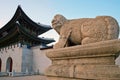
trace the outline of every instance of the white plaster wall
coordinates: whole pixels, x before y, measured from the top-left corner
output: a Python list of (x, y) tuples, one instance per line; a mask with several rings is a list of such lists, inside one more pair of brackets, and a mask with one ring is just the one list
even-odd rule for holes
[(13, 62), (13, 65), (12, 70), (15, 70), (17, 72), (21, 72), (21, 67), (22, 57), (21, 59), (22, 54), (20, 53), (22, 53), (22, 49), (18, 47), (17, 46), (18, 45), (15, 45), (15, 49), (13, 45), (12, 48), (10, 46), (9, 50), (7, 46), (5, 51), (5, 49), (0, 51), (0, 57), (2, 61), (1, 73), (2, 72), (6, 72), (6, 63), (8, 58), (11, 57)]
[(40, 50), (40, 47), (39, 46), (33, 47), (30, 49), (26, 48), (25, 46), (21, 47), (17, 47), (17, 46), (16, 44), (14, 49), (14, 46), (11, 46), (13, 47), (8, 49), (8, 46), (5, 51), (5, 49), (1, 51), (0, 52), (0, 57), (2, 61), (1, 73), (2, 72), (6, 72), (6, 63), (8, 58), (11, 57), (13, 61), (13, 65), (12, 70), (14, 70), (16, 72), (26, 72), (28, 69), (28, 72), (38, 72), (39, 70), (39, 73), (44, 74), (45, 71), (47, 67), (51, 65), (51, 60), (47, 57), (46, 56), (45, 51), (47, 50)]
[(46, 56), (45, 51), (47, 50), (40, 50), (40, 48), (41, 47), (37, 46), (32, 48), (33, 54), (33, 68), (34, 72), (38, 72), (39, 70), (39, 73), (44, 74), (45, 71), (47, 67), (51, 65), (51, 60)]
[(33, 57), (32, 50), (26, 47), (28, 46), (24, 45), (22, 48), (22, 65), (21, 63), (22, 68), (22, 72), (32, 72), (33, 70), (32, 69), (33, 61)]

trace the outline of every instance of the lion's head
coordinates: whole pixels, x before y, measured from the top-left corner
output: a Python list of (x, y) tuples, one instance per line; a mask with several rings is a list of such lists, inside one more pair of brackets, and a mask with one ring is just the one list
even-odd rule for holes
[(57, 31), (58, 34), (60, 34), (60, 30), (63, 25), (66, 20), (67, 22), (67, 19), (63, 16), (59, 14), (58, 14), (56, 15), (55, 15), (51, 23), (52, 23), (53, 28)]

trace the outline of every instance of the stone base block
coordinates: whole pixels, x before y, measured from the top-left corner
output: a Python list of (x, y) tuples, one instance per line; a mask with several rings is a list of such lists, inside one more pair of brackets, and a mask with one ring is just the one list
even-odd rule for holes
[[(49, 76), (53, 76), (49, 78), (51, 79), (49, 80), (54, 80), (55, 77), (55, 80), (67, 80), (67, 79), (70, 80), (82, 80), (87, 79), (96, 80), (100, 79), (98, 80), (107, 80), (105, 79), (112, 80), (120, 80), (120, 68), (118, 66), (112, 65), (81, 65), (77, 64), (79, 65), (53, 65), (48, 68), (47, 71), (46, 75)], [(58, 76), (58, 79), (57, 78)]]
[(54, 49), (47, 52), (47, 56), (52, 60), (52, 65), (48, 67), (45, 74), (48, 76), (49, 80), (120, 80), (120, 68), (116, 65), (115, 64), (115, 59), (118, 55), (120, 51), (120, 40), (108, 40), (110, 41), (105, 41), (94, 43), (83, 45), (71, 47), (58, 49)]
[(112, 79), (109, 78), (109, 79), (108, 78), (104, 79), (84, 79), (80, 78), (82, 79), (78, 78), (80, 79), (70, 78), (58, 77), (49, 77), (48, 79), (50, 80), (120, 80), (120, 78), (116, 78)]
[(49, 80), (86, 80), (84, 79), (77, 79), (71, 78), (59, 77), (50, 77), (49, 75)]

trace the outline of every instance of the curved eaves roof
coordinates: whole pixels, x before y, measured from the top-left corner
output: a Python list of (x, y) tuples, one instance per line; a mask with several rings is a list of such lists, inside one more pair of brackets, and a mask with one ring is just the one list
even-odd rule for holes
[(51, 29), (52, 29), (51, 26), (48, 25), (38, 24), (30, 19), (24, 12), (20, 6), (19, 5), (12, 19), (4, 26), (0, 29), (0, 33), (1, 33), (10, 28), (10, 26), (14, 24), (14, 22), (15, 24), (17, 20), (18, 22), (20, 18), (24, 19), (25, 21), (29, 23), (32, 27), (34, 27), (39, 31), (39, 35)]

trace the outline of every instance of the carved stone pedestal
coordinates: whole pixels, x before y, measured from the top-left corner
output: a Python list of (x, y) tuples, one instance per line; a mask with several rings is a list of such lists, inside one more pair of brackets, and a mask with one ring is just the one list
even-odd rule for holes
[(47, 51), (47, 55), (52, 61), (52, 65), (48, 67), (48, 69), (46, 71), (46, 76), (48, 76), (49, 80), (120, 80), (120, 68), (116, 65), (115, 64), (115, 60), (118, 55), (120, 51), (120, 40), (111, 40), (107, 41), (103, 41), (95, 43), (70, 47), (65, 48), (55, 49)]

